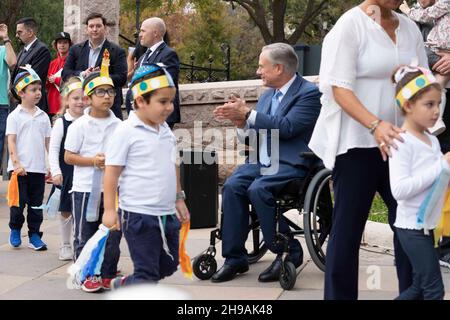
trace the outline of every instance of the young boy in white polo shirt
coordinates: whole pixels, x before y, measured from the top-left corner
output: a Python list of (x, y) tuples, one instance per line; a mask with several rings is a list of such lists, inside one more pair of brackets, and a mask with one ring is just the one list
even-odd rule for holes
[[(157, 281), (172, 274), (177, 271), (180, 223), (189, 220), (189, 213), (184, 201), (184, 193), (181, 189), (178, 171), (176, 167), (176, 140), (165, 120), (173, 110), (173, 101), (176, 91), (171, 76), (163, 67), (156, 65), (144, 65), (136, 71), (131, 84), (136, 111), (130, 113), (129, 118), (119, 125), (112, 138), (115, 143), (108, 146), (106, 154), (106, 166), (104, 184), (105, 211), (102, 224), (110, 228), (121, 224), (129, 249), (135, 272), (131, 276), (115, 278), (111, 284), (112, 289), (127, 285)], [(119, 185), (119, 208), (120, 220), (116, 207), (116, 192)]]
[[(74, 255), (76, 260), (80, 254), (85, 244), (95, 233), (100, 225), (103, 212), (103, 207), (101, 200), (102, 181), (96, 179), (96, 175), (104, 170), (104, 152), (117, 125), (121, 122), (110, 109), (113, 104), (116, 92), (111, 77), (95, 72), (83, 80), (84, 100), (91, 107), (86, 108), (83, 115), (68, 128), (65, 144), (65, 162), (74, 166), (72, 189), (72, 212), (74, 219)], [(121, 231), (113, 231), (108, 238), (105, 251), (104, 259), (101, 270), (101, 275), (89, 275), (81, 287), (83, 291), (94, 292), (104, 289), (109, 289), (111, 279), (116, 278), (118, 260), (120, 256), (119, 246), (121, 237)], [(90, 202), (95, 198), (99, 199), (98, 206), (94, 205), (96, 215), (93, 219), (88, 216), (87, 212)]]
[(45, 175), (47, 171), (45, 160), (45, 153), (48, 148), (51, 131), (50, 121), (46, 113), (36, 106), (42, 96), (41, 87), (42, 83), (39, 77), (31, 67), (27, 66), (15, 78), (12, 94), (22, 102), (8, 117), (7, 122), (6, 133), (10, 157), (8, 164), (8, 173), (13, 171), (18, 174), (19, 197), (19, 207), (11, 206), (10, 211), (10, 219), (9, 226), (11, 230), (9, 241), (11, 246), (17, 249), (21, 244), (21, 229), (25, 220), (23, 212), (26, 204), (28, 213), (27, 218), (29, 241), (29, 247), (37, 251), (47, 250), (46, 244), (41, 239), (43, 233), (39, 231), (43, 220), (42, 210), (32, 208), (42, 205), (45, 188)]

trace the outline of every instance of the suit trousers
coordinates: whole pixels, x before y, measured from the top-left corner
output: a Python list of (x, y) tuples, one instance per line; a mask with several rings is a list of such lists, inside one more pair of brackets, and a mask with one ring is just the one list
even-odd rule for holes
[[(222, 203), (223, 221), (221, 222), (222, 234), (222, 254), (225, 259), (225, 264), (232, 265), (248, 265), (247, 254), (245, 244), (249, 231), (249, 204), (251, 204), (255, 210), (260, 223), (265, 243), (271, 251), (277, 254), (282, 253), (283, 248), (274, 246), (276, 222), (276, 203), (274, 198), (282, 189), (286, 185), (291, 181), (306, 175), (306, 171), (286, 164), (280, 164), (278, 173), (271, 175), (261, 175), (262, 164), (249, 164), (247, 163), (240, 166), (227, 180), (223, 187), (222, 194)], [(291, 238), (289, 244), (292, 261), (300, 261), (297, 259), (303, 259), (303, 252), (300, 244), (297, 239)], [(290, 229), (284, 219), (280, 220), (280, 232), (284, 233)]]

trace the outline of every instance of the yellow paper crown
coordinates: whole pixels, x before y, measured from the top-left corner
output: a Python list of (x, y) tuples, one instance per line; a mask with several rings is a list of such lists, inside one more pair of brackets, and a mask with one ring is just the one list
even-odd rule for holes
[(110, 56), (109, 51), (105, 48), (103, 55), (100, 73), (99, 76), (91, 80), (85, 87), (84, 93), (87, 97), (91, 94), (94, 89), (102, 85), (110, 85), (114, 87), (114, 84), (112, 80), (109, 75)]
[(147, 79), (136, 84), (132, 87), (132, 91), (134, 100), (137, 96), (142, 96), (146, 93), (153, 91), (157, 89), (163, 88), (171, 86), (168, 78), (166, 75), (162, 75), (157, 77)]
[(406, 84), (399, 92), (396, 97), (396, 102), (398, 107), (402, 108), (407, 100), (408, 100), (412, 97), (418, 92), (428, 86), (436, 82), (435, 77), (430, 73), (425, 73), (427, 74), (422, 74), (418, 76)]
[(15, 87), (16, 92), (19, 92), (23, 90), (29, 85), (34, 82), (40, 81), (40, 77), (35, 74), (29, 74), (18, 82)]
[(82, 89), (82, 83), (80, 82), (75, 82), (70, 84), (66, 86), (65, 86), (61, 94), (64, 97), (68, 96), (71, 92), (77, 89)]

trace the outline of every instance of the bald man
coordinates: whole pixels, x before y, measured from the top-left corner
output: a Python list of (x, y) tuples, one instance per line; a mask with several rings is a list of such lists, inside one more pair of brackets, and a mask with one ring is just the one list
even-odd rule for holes
[(153, 17), (145, 20), (142, 24), (140, 31), (140, 44), (148, 48), (145, 54), (138, 60), (138, 67), (143, 64), (162, 63), (167, 66), (167, 70), (171, 75), (173, 79), (177, 90), (174, 102), (174, 110), (166, 121), (172, 130), (175, 123), (180, 123), (180, 115), (178, 83), (180, 64), (178, 56), (175, 51), (166, 44), (163, 39), (166, 32), (166, 26), (163, 20), (157, 17)]

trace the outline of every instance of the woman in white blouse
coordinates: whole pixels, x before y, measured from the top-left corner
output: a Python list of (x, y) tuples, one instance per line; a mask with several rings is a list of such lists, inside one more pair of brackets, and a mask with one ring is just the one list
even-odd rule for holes
[[(358, 299), (359, 246), (364, 228), (375, 193), (379, 193), (388, 207), (390, 224), (393, 229), (397, 204), (391, 193), (387, 160), (391, 153), (389, 148), (396, 148), (402, 139), (399, 134), (401, 131), (402, 117), (395, 107), (395, 90), (390, 78), (394, 69), (403, 64), (409, 64), (414, 60), (418, 61), (420, 66), (427, 66), (427, 59), (422, 38), (418, 27), (406, 17), (395, 12), (403, 0), (366, 0), (343, 15), (325, 38), (322, 51), (322, 60), (320, 72), (320, 90), (323, 94), (322, 99), (322, 109), (309, 146), (324, 162), (326, 167), (333, 169), (333, 185), (335, 196), (335, 207), (333, 213), (333, 224), (327, 248), (324, 299)], [(412, 269), (395, 235), (394, 229), (394, 243), (397, 272), (400, 292), (408, 288), (412, 281)]]

